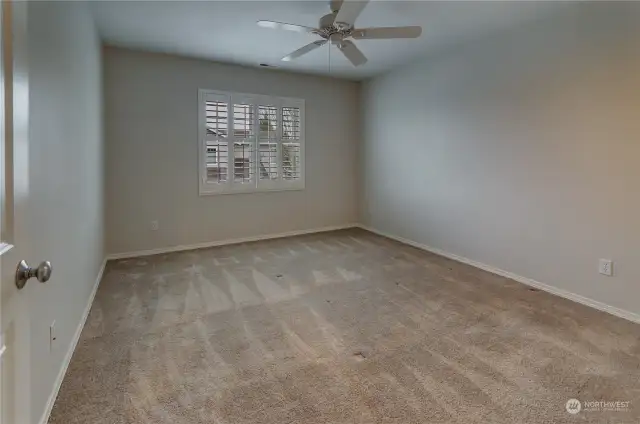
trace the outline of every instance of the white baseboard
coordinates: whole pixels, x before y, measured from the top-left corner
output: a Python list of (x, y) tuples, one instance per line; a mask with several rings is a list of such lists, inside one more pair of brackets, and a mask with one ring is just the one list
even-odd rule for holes
[(58, 394), (74, 352), (79, 341), (84, 326), (89, 314), (107, 263), (107, 257), (103, 261), (97, 276), (91, 293), (89, 299), (68, 350), (64, 358), (62, 365), (55, 382), (53, 390), (49, 398), (44, 412), (39, 422), (41, 424), (47, 424)]
[(359, 224), (354, 223), (350, 224), (331, 226), (312, 229), (291, 231), (282, 233), (277, 233), (255, 236), (217, 241), (175, 246), (163, 248), (111, 254), (107, 255), (107, 260), (123, 259), (182, 251), (221, 246), (272, 239), (303, 235), (359, 227)]
[(635, 313), (615, 307), (551, 285), (547, 284), (525, 277), (479, 262), (432, 247), (401, 237), (389, 234), (371, 227), (363, 225), (359, 225), (360, 228), (371, 232), (426, 251), (457, 261), (518, 282), (593, 308), (636, 323), (640, 323), (640, 314)]

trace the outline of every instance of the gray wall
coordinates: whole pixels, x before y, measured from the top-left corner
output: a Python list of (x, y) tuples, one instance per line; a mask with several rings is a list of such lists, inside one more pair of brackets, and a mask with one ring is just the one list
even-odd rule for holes
[[(166, 55), (139, 52), (108, 47), (104, 50), (107, 192), (106, 201), (108, 253), (115, 253), (159, 248), (354, 223), (357, 218), (356, 183), (356, 153), (359, 130), (356, 119), (359, 99), (359, 85), (353, 82), (227, 65)], [(200, 88), (301, 98), (306, 100), (306, 189), (301, 191), (205, 196), (198, 196), (198, 138), (197, 95)], [(159, 220), (159, 231), (150, 231), (151, 220)]]
[[(637, 3), (574, 3), (563, 14), (503, 33), (495, 34), (444, 51), (367, 83), (363, 89), (364, 143), (362, 154), (362, 221), (374, 228), (563, 289), (631, 312), (640, 313), (640, 219), (640, 118), (640, 22)], [(611, 279), (597, 274), (597, 258), (613, 258), (615, 274)]]
[[(87, 304), (104, 257), (103, 224), (103, 174), (101, 49), (92, 19), (84, 2), (30, 2), (28, 11), (30, 95), (29, 213), (30, 231), (34, 238), (28, 248), (33, 262), (45, 259), (51, 260), (55, 269), (50, 282), (31, 291), (31, 338), (32, 420), (38, 420), (42, 415)], [(57, 348), (49, 354), (49, 326), (55, 319), (58, 336)]]

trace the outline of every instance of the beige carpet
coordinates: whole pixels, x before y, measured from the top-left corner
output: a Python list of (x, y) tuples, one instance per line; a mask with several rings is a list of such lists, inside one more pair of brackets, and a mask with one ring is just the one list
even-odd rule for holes
[[(49, 423), (119, 424), (124, 423), (192, 424), (385, 423), (640, 423), (640, 326), (502, 278), (362, 231), (348, 230), (299, 237), (110, 262), (55, 405)], [(600, 405), (585, 411), (588, 401), (620, 401), (617, 411), (606, 411)], [(582, 400), (582, 411), (572, 416), (564, 408), (569, 398)]]

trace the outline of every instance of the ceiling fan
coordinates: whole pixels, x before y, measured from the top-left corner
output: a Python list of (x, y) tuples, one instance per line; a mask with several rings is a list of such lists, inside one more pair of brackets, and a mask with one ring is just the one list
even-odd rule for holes
[(358, 66), (367, 62), (367, 58), (350, 39), (391, 39), (416, 38), (421, 35), (422, 30), (421, 26), (354, 28), (355, 21), (370, 0), (330, 0), (329, 5), (331, 13), (320, 17), (319, 28), (315, 28), (293, 24), (265, 20), (261, 20), (256, 23), (261, 27), (315, 34), (322, 38), (313, 42), (285, 56), (280, 60), (287, 61), (292, 61), (328, 43), (335, 45), (354, 66)]

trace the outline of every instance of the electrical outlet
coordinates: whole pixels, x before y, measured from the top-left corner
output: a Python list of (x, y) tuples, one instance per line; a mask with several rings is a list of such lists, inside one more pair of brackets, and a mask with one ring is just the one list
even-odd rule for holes
[(159, 228), (159, 221), (157, 220), (152, 220), (150, 223), (150, 227), (152, 231), (157, 231)]
[(57, 333), (56, 324), (55, 320), (51, 323), (49, 331), (50, 339), (50, 352), (54, 351), (57, 345)]
[(599, 262), (599, 273), (603, 275), (610, 276), (614, 275), (613, 274), (613, 262), (609, 259), (600, 259)]

